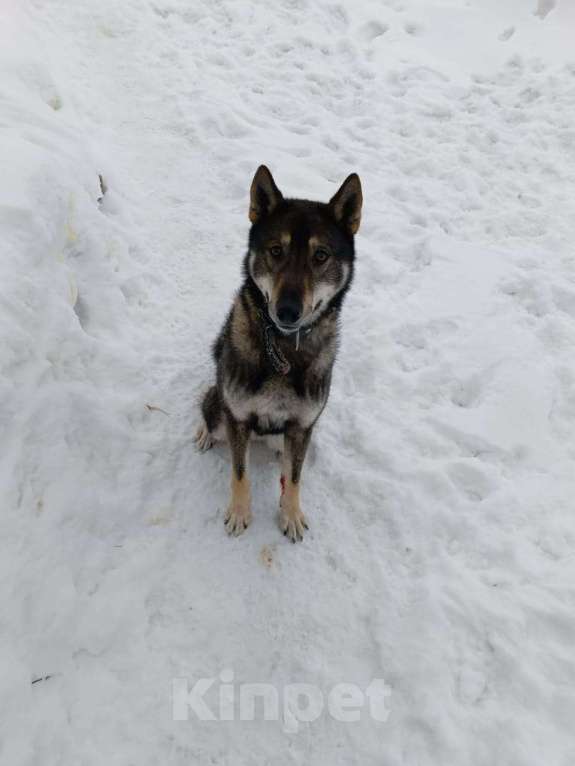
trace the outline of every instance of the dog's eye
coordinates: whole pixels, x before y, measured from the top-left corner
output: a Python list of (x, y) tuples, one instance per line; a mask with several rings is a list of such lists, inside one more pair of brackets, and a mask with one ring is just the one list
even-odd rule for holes
[(281, 257), (283, 253), (282, 247), (281, 246), (276, 244), (277, 245), (273, 245), (269, 248), (269, 252), (272, 257), (277, 258)]
[(325, 263), (328, 259), (330, 257), (330, 253), (326, 249), (322, 248), (317, 248), (314, 254), (314, 259), (316, 263), (321, 264)]

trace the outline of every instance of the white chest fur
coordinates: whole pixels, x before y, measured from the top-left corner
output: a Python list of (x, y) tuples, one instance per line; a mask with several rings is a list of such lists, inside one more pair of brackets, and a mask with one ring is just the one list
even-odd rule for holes
[(272, 380), (265, 383), (260, 391), (254, 395), (249, 395), (244, 389), (230, 386), (224, 386), (224, 396), (225, 402), (235, 418), (240, 421), (245, 421), (255, 416), (259, 427), (263, 431), (281, 428), (290, 420), (298, 422), (302, 428), (307, 428), (313, 424), (321, 411), (325, 402), (299, 397), (287, 386)]

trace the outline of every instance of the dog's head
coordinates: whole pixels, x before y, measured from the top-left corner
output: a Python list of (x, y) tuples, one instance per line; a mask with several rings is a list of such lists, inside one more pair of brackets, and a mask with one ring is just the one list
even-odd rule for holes
[(330, 306), (343, 298), (353, 276), (354, 236), (360, 225), (362, 201), (362, 192), (359, 176), (351, 174), (328, 203), (284, 198), (267, 167), (261, 165), (255, 174), (251, 188), (249, 216), (252, 226), (250, 231), (246, 270), (263, 295), (271, 318), (281, 331), (289, 333), (310, 325)]

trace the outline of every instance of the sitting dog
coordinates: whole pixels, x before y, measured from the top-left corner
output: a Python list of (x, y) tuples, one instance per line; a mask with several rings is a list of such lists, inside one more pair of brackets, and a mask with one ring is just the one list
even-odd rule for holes
[(328, 203), (284, 198), (267, 167), (261, 165), (256, 173), (251, 186), (249, 217), (251, 224), (248, 250), (244, 262), (244, 280), (212, 350), (217, 369), (216, 382), (205, 394), (201, 405), (203, 420), (195, 438), (201, 451), (210, 448), (214, 440), (225, 439), (229, 442), (232, 460), (231, 498), (224, 523), (229, 534), (238, 536), (248, 527), (251, 517), (247, 454), (250, 435), (283, 434), (283, 458), (280, 506), (280, 529), (293, 542), (302, 540), (308, 525), (300, 507), (300, 477), (312, 430), (327, 402), (338, 343), (339, 311), (354, 274), (354, 236), (360, 227), (362, 192), (359, 176), (351, 174)]

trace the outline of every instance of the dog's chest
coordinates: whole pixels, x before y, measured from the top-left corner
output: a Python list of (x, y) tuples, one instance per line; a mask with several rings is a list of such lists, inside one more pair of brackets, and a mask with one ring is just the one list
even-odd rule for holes
[(307, 397), (299, 397), (287, 384), (273, 380), (265, 383), (260, 391), (253, 395), (242, 389), (224, 387), (224, 397), (227, 405), (236, 419), (240, 421), (251, 421), (255, 430), (261, 434), (278, 432), (282, 431), (288, 421), (296, 421), (304, 428), (311, 426), (319, 414), (324, 403)]

